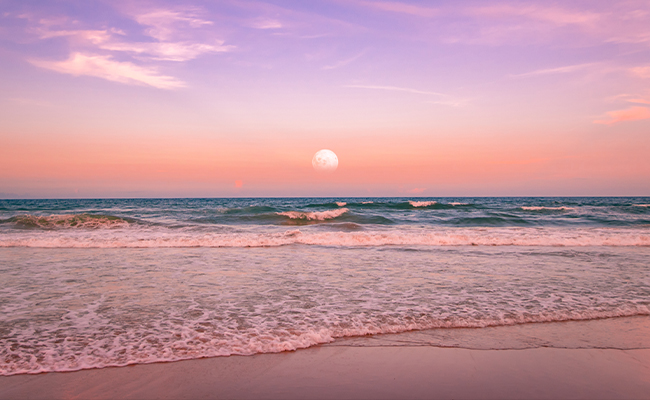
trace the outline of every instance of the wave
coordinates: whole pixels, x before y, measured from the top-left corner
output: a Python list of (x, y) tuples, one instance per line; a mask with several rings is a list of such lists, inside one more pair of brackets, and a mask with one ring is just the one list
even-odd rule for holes
[(188, 325), (153, 334), (150, 329), (123, 332), (118, 336), (104, 338), (95, 333), (92, 340), (82, 336), (72, 336), (61, 342), (55, 337), (46, 342), (40, 342), (32, 348), (47, 348), (47, 356), (35, 357), (30, 351), (33, 346), (18, 346), (8, 361), (0, 365), (0, 376), (54, 372), (67, 372), (79, 370), (176, 361), (211, 357), (273, 353), (296, 350), (333, 342), (340, 338), (347, 338), (381, 334), (392, 334), (433, 329), (476, 328), (573, 321), (585, 321), (619, 317), (650, 316), (650, 309), (645, 304), (605, 310), (558, 311), (551, 312), (512, 314), (482, 318), (440, 318), (424, 316), (417, 318), (401, 316), (379, 318), (375, 317), (358, 318), (343, 324), (329, 324), (299, 329), (275, 329), (267, 331), (254, 328), (232, 332), (225, 336), (222, 332), (201, 328), (188, 321)]
[(0, 220), (0, 223), (8, 223), (20, 228), (36, 228), (49, 230), (60, 228), (108, 228), (123, 227), (136, 220), (109, 215), (85, 214), (72, 214), (43, 216), (31, 215), (27, 214), (13, 217), (5, 220)]
[(470, 203), (459, 202), (455, 202), (443, 203), (436, 201), (424, 201), (409, 200), (408, 202), (398, 203), (381, 203), (389, 208), (409, 210), (408, 209), (418, 208), (435, 209), (446, 210), (453, 209), (461, 207), (466, 208), (471, 208), (476, 206)]
[(638, 207), (650, 207), (650, 204), (633, 204), (633, 206)]
[(561, 206), (563, 207), (556, 207), (534, 206), (522, 206), (521, 209), (525, 211), (566, 211), (573, 210), (576, 208)]
[(478, 226), (485, 227), (497, 227), (528, 226), (532, 225), (532, 222), (516, 216), (505, 214), (500, 214), (496, 216), (468, 217), (452, 218), (445, 222), (445, 225), (464, 227), (474, 227)]
[(277, 215), (285, 216), (291, 219), (322, 221), (333, 219), (338, 217), (348, 212), (350, 210), (347, 208), (343, 208), (339, 209), (317, 212), (302, 212), (298, 211), (276, 212)]
[(650, 246), (650, 232), (646, 229), (620, 228), (515, 228), (511, 227), (415, 229), (407, 227), (381, 230), (356, 230), (357, 226), (345, 226), (340, 229), (334, 226), (337, 231), (324, 231), (320, 229), (297, 229), (282, 231), (275, 229), (266, 232), (254, 231), (237, 231), (225, 233), (205, 230), (175, 230), (158, 227), (136, 229), (80, 231), (74, 230), (52, 232), (42, 231), (19, 231), (8, 233), (0, 232), (0, 247), (29, 247), (62, 248), (90, 247), (103, 248), (171, 248), (198, 247), (271, 247), (289, 245), (308, 245), (352, 247), (363, 246), (561, 246)]
[(416, 208), (451, 209), (455, 207), (464, 206), (473, 206), (473, 204), (461, 202), (456, 202), (442, 203), (432, 200), (424, 200), (392, 201), (369, 201), (336, 201), (325, 203), (311, 203), (303, 206), (307, 208), (330, 208), (332, 209), (345, 206), (364, 209), (389, 209), (408, 210)]
[(249, 207), (227, 208), (221, 208), (217, 209), (217, 212), (225, 214), (255, 214), (267, 212), (272, 212), (276, 210), (274, 207), (266, 206), (247, 206)]
[(409, 204), (414, 207), (428, 207), (439, 203), (435, 202), (437, 201), (409, 201)]

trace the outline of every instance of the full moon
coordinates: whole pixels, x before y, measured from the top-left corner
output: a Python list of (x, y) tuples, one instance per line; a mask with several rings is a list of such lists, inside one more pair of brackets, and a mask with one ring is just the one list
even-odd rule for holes
[(312, 164), (314, 169), (318, 171), (328, 172), (332, 172), (336, 170), (338, 166), (338, 159), (335, 153), (330, 150), (324, 149), (317, 152), (314, 156), (312, 160)]

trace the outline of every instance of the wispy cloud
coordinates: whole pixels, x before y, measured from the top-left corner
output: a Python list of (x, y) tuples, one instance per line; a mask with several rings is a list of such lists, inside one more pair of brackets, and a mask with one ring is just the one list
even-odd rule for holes
[(639, 67), (631, 68), (630, 70), (633, 74), (645, 79), (646, 79), (650, 78), (650, 66), (646, 66), (644, 67)]
[(584, 11), (577, 11), (551, 6), (541, 6), (533, 5), (527, 6), (504, 4), (497, 4), (495, 5), (483, 6), (467, 9), (468, 13), (486, 17), (498, 18), (519, 17), (524, 17), (529, 19), (541, 21), (555, 25), (561, 26), (566, 25), (575, 25), (594, 24), (601, 18), (600, 14), (594, 12)]
[(391, 86), (363, 85), (346, 85), (343, 87), (352, 88), (379, 90), (396, 91), (427, 95), (446, 96), (442, 93), (426, 91), (409, 88), (406, 88)]
[(535, 70), (530, 72), (519, 74), (511, 75), (511, 77), (525, 77), (545, 75), (570, 73), (577, 71), (582, 70), (595, 64), (593, 63), (585, 63), (583, 64), (573, 65), (554, 68), (548, 69), (543, 69)]
[(347, 65), (353, 62), (365, 54), (365, 50), (350, 58), (343, 60), (331, 65), (329, 65), (322, 67), (323, 70), (327, 70), (336, 69)]
[(594, 123), (599, 124), (610, 125), (626, 121), (632, 121), (639, 120), (650, 119), (650, 109), (643, 107), (633, 107), (623, 110), (618, 110), (605, 113), (609, 118), (607, 119), (594, 121)]
[(460, 100), (456, 100), (436, 101), (427, 101), (426, 103), (430, 104), (447, 106), (452, 107), (462, 107), (466, 106), (469, 102), (470, 101), (466, 99), (462, 99)]
[(127, 52), (145, 55), (152, 59), (158, 60), (175, 61), (186, 61), (194, 59), (203, 54), (210, 53), (227, 52), (233, 50), (234, 46), (224, 44), (223, 40), (215, 44), (196, 43), (186, 42), (168, 42), (148, 43), (138, 42), (134, 43), (118, 42), (99, 43), (98, 47), (105, 50)]
[(111, 81), (129, 84), (146, 85), (162, 89), (174, 89), (184, 87), (185, 83), (173, 77), (159, 74), (157, 70), (136, 65), (132, 63), (116, 61), (109, 56), (90, 55), (86, 55), (79, 53), (74, 53), (66, 61), (54, 61), (30, 60), (31, 64), (58, 72), (78, 76), (84, 75), (98, 77)]
[[(444, 13), (453, 16), (454, 24), (442, 25), (443, 32), (438, 36), (444, 43), (498, 46), (506, 44), (527, 45), (562, 40), (562, 43), (583, 46), (587, 44), (601, 43), (614, 33), (623, 31), (614, 27), (618, 13), (609, 9), (605, 12), (600, 11), (598, 3), (590, 7), (571, 7), (568, 2), (553, 4), (546, 2), (529, 2), (502, 1), (498, 2), (473, 2), (475, 5), (465, 6), (461, 1), (454, 7), (443, 9)], [(639, 30), (631, 27), (627, 31), (634, 32)]]
[(146, 31), (147, 35), (161, 41), (170, 41), (175, 37), (179, 29), (179, 24), (186, 25), (193, 28), (197, 28), (206, 25), (212, 25), (214, 22), (199, 18), (194, 10), (169, 10), (161, 9), (135, 15), (134, 18), (139, 24), (149, 27)]
[[(131, 84), (142, 84), (164, 89), (172, 89), (186, 86), (180, 79), (161, 74), (157, 68), (151, 67), (158, 61), (186, 62), (205, 54), (231, 51), (235, 47), (215, 39), (210, 42), (197, 40), (194, 31), (198, 28), (210, 26), (212, 22), (198, 16), (198, 12), (194, 9), (180, 10), (157, 9), (144, 12), (132, 12), (127, 14), (140, 25), (149, 39), (132, 40), (124, 31), (116, 28), (92, 29), (80, 29), (80, 23), (65, 16), (40, 18), (32, 16), (23, 17), (31, 24), (28, 31), (40, 39), (67, 38), (71, 52), (69, 58), (65, 61), (29, 60), (32, 64), (63, 73), (94, 76), (116, 82)], [(116, 61), (126, 59), (130, 61)]]
[(379, 9), (385, 11), (401, 13), (414, 15), (424, 17), (432, 17), (440, 14), (440, 11), (436, 9), (408, 4), (398, 2), (384, 1), (360, 1), (358, 4)]
[(283, 25), (281, 22), (274, 19), (258, 19), (251, 22), (250, 22), (249, 26), (256, 29), (279, 29), (283, 27)]
[(194, 59), (203, 54), (210, 53), (227, 52), (233, 50), (235, 46), (225, 45), (223, 41), (217, 41), (212, 44), (187, 41), (179, 41), (131, 42), (125, 40), (123, 33), (115, 32), (115, 30), (38, 30), (39, 38), (46, 39), (57, 37), (69, 37), (75, 46), (91, 47), (97, 50), (103, 50), (133, 53), (154, 60), (179, 61), (180, 62)]

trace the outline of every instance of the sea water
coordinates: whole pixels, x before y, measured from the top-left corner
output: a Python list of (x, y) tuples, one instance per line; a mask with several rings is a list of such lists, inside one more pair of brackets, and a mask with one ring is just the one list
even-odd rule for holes
[[(31, 200), (0, 200), (0, 375), (61, 371), (218, 356), (281, 352), (327, 343), (334, 345), (395, 345), (393, 333), (410, 332), (399, 340), (413, 344), (476, 348), (574, 347), (579, 348), (650, 348), (643, 332), (618, 340), (609, 333), (591, 333), (590, 323), (604, 319), (636, 321), (635, 330), (647, 331), (650, 310), (650, 198), (620, 198), (320, 198)], [(570, 338), (552, 332), (559, 324), (576, 327)], [(507, 339), (494, 331), (507, 326), (514, 327)], [(535, 336), (526, 330), (535, 326)]]

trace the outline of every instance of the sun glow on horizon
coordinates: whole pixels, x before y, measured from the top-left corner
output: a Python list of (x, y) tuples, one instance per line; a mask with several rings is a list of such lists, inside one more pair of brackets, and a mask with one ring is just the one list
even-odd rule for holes
[[(650, 195), (650, 169), (646, 156), (650, 150), (650, 60), (647, 56), (650, 5), (637, 0), (613, 6), (608, 2), (565, 2), (557, 6), (534, 0), (524, 2), (498, 1), (461, 5), (447, 1), (426, 7), (416, 1), (334, 3), (321, 1), (281, 6), (272, 2), (220, 4), (158, 2), (106, 4), (92, 1), (67, 7), (54, 4), (46, 7), (11, 0), (3, 5), (0, 111), (0, 198), (51, 197), (300, 196), (319, 195)], [(307, 163), (321, 145), (336, 149), (335, 162)], [(315, 165), (337, 173), (314, 175)], [(338, 156), (345, 160), (345, 168), (338, 168)]]

